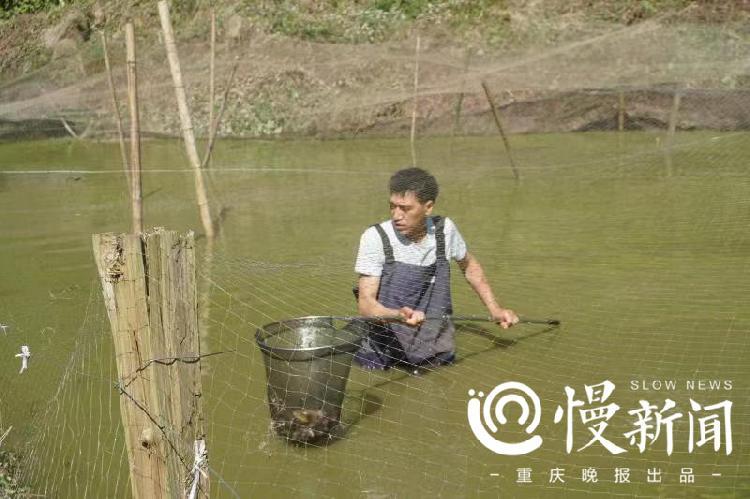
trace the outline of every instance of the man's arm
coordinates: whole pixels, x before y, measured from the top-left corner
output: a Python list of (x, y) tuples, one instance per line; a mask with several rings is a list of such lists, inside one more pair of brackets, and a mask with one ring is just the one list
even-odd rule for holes
[(408, 307), (403, 307), (400, 309), (391, 309), (384, 306), (377, 300), (377, 295), (379, 288), (380, 280), (380, 276), (374, 276), (360, 275), (359, 280), (359, 287), (358, 310), (360, 315), (365, 316), (391, 317), (395, 318), (399, 317), (404, 320), (409, 325), (414, 326), (420, 324), (424, 319), (424, 313), (420, 311), (416, 311)]
[(501, 307), (498, 303), (491, 287), (478, 260), (472, 254), (467, 251), (463, 260), (457, 262), (466, 279), (485, 305), (492, 318), (504, 328), (508, 328), (517, 323), (519, 319), (512, 310)]

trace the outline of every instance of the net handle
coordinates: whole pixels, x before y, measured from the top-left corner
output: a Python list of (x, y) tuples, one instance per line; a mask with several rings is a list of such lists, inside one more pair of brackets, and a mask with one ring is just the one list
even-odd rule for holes
[[(447, 320), (458, 321), (481, 322), (499, 322), (489, 316), (477, 315), (455, 315), (446, 314), (439, 316), (427, 316), (424, 320), (436, 320), (443, 321)], [(399, 316), (330, 316), (333, 319), (348, 321), (369, 321), (392, 322), (404, 322), (403, 318)], [(558, 326), (562, 323), (559, 319), (549, 318), (535, 318), (519, 317), (518, 323), (523, 324), (540, 324), (554, 326)]]

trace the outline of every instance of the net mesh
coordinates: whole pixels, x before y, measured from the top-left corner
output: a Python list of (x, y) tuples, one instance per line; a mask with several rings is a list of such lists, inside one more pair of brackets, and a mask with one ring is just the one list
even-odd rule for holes
[[(746, 129), (749, 47), (742, 29), (732, 24), (688, 21), (673, 13), (625, 27), (602, 26), (578, 38), (564, 37), (556, 46), (509, 50), (502, 52), (461, 48), (440, 38), (423, 40), (419, 55), (419, 96), (417, 108), (420, 134), (471, 133), (495, 133), (479, 82), (486, 81), (507, 114), (510, 131), (560, 131), (617, 128), (618, 97), (625, 93), (629, 127), (666, 129), (675, 91), (685, 93), (678, 124), (679, 128)], [(375, 45), (321, 44), (258, 34), (240, 43), (225, 33), (219, 39), (216, 60), (216, 111), (220, 105), (232, 66), (237, 65), (237, 75), (232, 83), (219, 134), (226, 137), (363, 134), (398, 135), (409, 126), (412, 108), (415, 55), (414, 39)], [(33, 120), (25, 127), (40, 133), (68, 134), (59, 119), (64, 117), (76, 134), (116, 134), (110, 92), (101, 59), (102, 44), (96, 36), (78, 52), (62, 57), (15, 81), (6, 81), (1, 90), (0, 116), (8, 120)], [(179, 135), (180, 129), (163, 47), (148, 30), (138, 60), (140, 75), (141, 128), (144, 133)], [(209, 54), (205, 42), (193, 41), (181, 44), (182, 65), (197, 134), (208, 136)], [(124, 40), (115, 32), (109, 50), (121, 104), (125, 104)], [(76, 59), (99, 61), (96, 65), (75, 64)]]
[[(348, 376), (337, 438), (297, 446), (278, 436), (272, 422), (267, 384), (270, 374), (254, 336), (269, 323), (305, 316), (354, 316), (358, 312), (351, 291), (357, 237), (366, 226), (384, 218), (385, 184), (394, 167), (409, 162), (409, 143), (404, 139), (309, 143), (220, 143), (210, 172), (211, 197), (228, 210), (223, 242), (210, 257), (199, 247), (202, 351), (217, 354), (203, 359), (203, 389), (212, 496), (233, 497), (286, 495), (337, 496), (495, 495), (511, 489), (518, 496), (579, 494), (743, 496), (750, 493), (748, 329), (748, 147), (747, 40), (730, 26), (699, 25), (668, 17), (561, 43), (558, 47), (499, 55), (469, 54), (426, 42), (420, 57), (417, 155), (441, 182), (440, 212), (453, 217), (504, 304), (528, 315), (561, 318), (561, 328), (527, 324), (505, 331), (485, 322), (457, 323), (457, 362), (452, 366), (366, 371), (353, 366)], [(1, 251), (23, 271), (41, 273), (20, 257), (31, 249), (43, 255), (49, 267), (63, 265), (56, 278), (33, 277), (50, 295), (10, 290), (0, 310), (11, 331), (0, 336), (4, 351), (17, 353), (19, 343), (32, 345), (30, 369), (21, 378), (12, 362), (0, 369), (12, 390), (2, 400), (3, 424), (16, 428), (5, 441), (21, 452), (20, 481), (35, 494), (69, 497), (122, 497), (130, 488), (111, 333), (89, 256), (88, 235), (124, 223), (126, 196), (113, 144), (47, 144), (15, 146), (0, 173), (1, 208), (24, 221), (9, 228), (13, 242)], [(230, 136), (340, 132), (359, 122), (362, 132), (403, 135), (408, 128), (412, 96), (413, 44), (377, 46), (315, 45), (259, 38), (239, 62), (237, 88), (273, 101), (277, 92), (299, 92), (287, 108), (244, 102), (233, 89), (220, 134)], [(38, 91), (11, 82), (2, 88), (1, 116), (51, 126), (75, 109), (74, 129), (113, 133), (106, 78), (99, 73), (64, 80), (52, 64), (36, 73)], [(481, 445), (466, 422), (470, 390), (486, 393), (509, 379), (527, 384), (540, 397), (542, 448), (525, 456), (500, 458)], [(192, 225), (191, 180), (174, 145), (155, 141), (144, 146), (147, 217), (169, 226)], [(597, 444), (580, 451), (593, 435), (578, 419), (573, 426), (574, 451), (567, 453), (565, 423), (552, 420), (557, 405), (565, 407), (565, 385), (585, 401), (585, 387), (608, 380), (617, 386), (612, 398), (621, 408), (602, 434), (628, 451), (615, 456)], [(141, 61), (144, 129), (156, 133), (177, 133), (169, 82), (160, 46)], [(704, 406), (732, 400), (732, 454), (704, 445), (688, 451), (689, 428), (690, 398)], [(672, 398), (683, 416), (674, 425), (674, 450), (667, 454), (664, 434), (642, 454), (626, 437), (641, 399), (660, 406)], [(196, 123), (206, 123), (206, 62), (203, 55), (182, 58)], [(523, 182), (514, 184), (506, 149), (498, 138), (469, 136), (496, 132), (479, 82), (484, 81), (494, 91)], [(481, 303), (453, 266), (453, 307), (459, 314), (484, 314)], [(303, 433), (323, 416), (311, 407), (297, 407), (291, 415)], [(73, 196), (82, 191), (65, 209), (71, 233), (58, 229), (59, 195)], [(55, 239), (40, 244), (26, 226), (29, 220)], [(378, 80), (381, 90), (362, 93), (357, 78)], [(527, 438), (519, 426), (502, 434), (513, 442)], [(694, 388), (701, 381), (718, 381), (720, 389)], [(552, 469), (563, 469), (564, 484), (551, 481)], [(117, 80), (122, 89), (123, 67), (114, 55)], [(31, 189), (39, 208), (23, 207)], [(18, 271), (5, 264), (3, 284)], [(230, 69), (228, 45), (219, 72)], [(629, 469), (630, 484), (615, 479)], [(125, 52), (113, 39), (112, 54)], [(200, 54), (183, 44), (181, 54)], [(456, 138), (424, 137), (453, 132)]]

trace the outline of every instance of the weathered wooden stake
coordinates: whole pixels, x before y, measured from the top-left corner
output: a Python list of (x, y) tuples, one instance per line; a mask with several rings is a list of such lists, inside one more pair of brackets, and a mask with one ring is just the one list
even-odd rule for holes
[[(194, 460), (194, 442), (205, 437), (201, 398), (201, 361), (196, 295), (194, 241), (193, 233), (181, 234), (161, 229), (155, 229), (144, 234), (97, 234), (93, 236), (93, 248), (115, 345), (121, 417), (123, 421), (133, 497), (139, 499), (184, 497), (190, 482)], [(202, 475), (199, 483), (200, 497), (208, 497), (209, 481)]]
[(208, 238), (213, 238), (215, 233), (210, 211), (201, 165), (196, 146), (193, 127), (190, 115), (175, 42), (169, 12), (167, 0), (161, 0), (158, 5), (165, 45), (173, 81), (179, 112), (183, 137), (186, 150), (191, 165), (194, 169), (194, 176), (197, 202), (203, 227)]
[(417, 159), (415, 145), (416, 122), (418, 103), (418, 87), (419, 65), (420, 41), (420, 36), (418, 35), (416, 40), (415, 59), (414, 84), (413, 101), (413, 106), (411, 126), (410, 140), (412, 160), (412, 165), (416, 167)]
[(509, 158), (510, 165), (516, 182), (520, 182), (520, 177), (515, 165), (511, 150), (510, 144), (505, 133), (491, 93), (486, 83), (482, 80), (481, 84), (483, 88), (491, 110), (493, 115), (496, 126), (500, 134)]
[[(209, 121), (208, 119), (209, 134), (213, 130), (215, 98), (215, 53), (216, 31), (216, 20), (214, 8), (211, 8), (210, 53), (210, 67), (209, 90)], [(202, 165), (204, 168), (210, 166), (210, 153), (206, 153), (203, 164)]]
[(138, 101), (135, 38), (133, 25), (130, 21), (125, 27), (126, 35), (126, 57), (130, 122), (130, 139), (131, 151), (130, 155), (131, 167), (131, 195), (132, 229), (135, 234), (142, 232), (142, 203), (141, 180), (141, 159), (140, 136)]
[(104, 57), (105, 66), (110, 90), (112, 103), (116, 121), (120, 150), (123, 167), (128, 184), (128, 189), (131, 190), (131, 182), (127, 154), (125, 144), (120, 110), (108, 53), (108, 47), (105, 32), (100, 32)]

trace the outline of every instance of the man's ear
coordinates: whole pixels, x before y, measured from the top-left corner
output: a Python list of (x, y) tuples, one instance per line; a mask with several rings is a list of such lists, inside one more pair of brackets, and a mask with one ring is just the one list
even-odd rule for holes
[(435, 204), (433, 200), (429, 200), (424, 204), (426, 211), (426, 215), (428, 215), (429, 216), (432, 212)]

